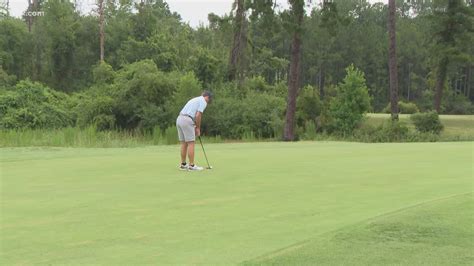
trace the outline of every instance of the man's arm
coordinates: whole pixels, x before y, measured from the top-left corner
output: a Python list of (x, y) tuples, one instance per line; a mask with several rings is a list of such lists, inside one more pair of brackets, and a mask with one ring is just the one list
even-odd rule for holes
[(200, 136), (200, 131), (201, 123), (202, 113), (198, 111), (199, 112), (196, 112), (195, 122), (196, 128), (196, 135), (199, 136)]

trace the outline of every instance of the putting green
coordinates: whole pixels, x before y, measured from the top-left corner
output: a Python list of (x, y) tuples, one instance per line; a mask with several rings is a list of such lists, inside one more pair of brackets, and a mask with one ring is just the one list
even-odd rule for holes
[[(205, 146), (214, 169), (200, 172), (184, 172), (177, 170), (178, 146), (117, 149), (30, 148), (1, 148), (1, 243), (0, 264), (165, 264), (235, 264), (246, 261), (266, 263), (279, 258), (283, 261), (299, 263), (291, 258), (302, 254), (311, 260), (309, 249), (315, 251), (321, 244), (314, 241), (321, 236), (330, 242), (328, 254), (336, 254), (348, 246), (339, 247), (331, 238), (333, 232), (342, 232), (344, 243), (355, 243), (361, 251), (379, 247), (369, 238), (377, 236), (364, 225), (389, 223), (380, 220), (389, 213), (401, 213), (400, 218), (422, 224), (425, 219), (414, 219), (416, 215), (402, 213), (405, 208), (416, 205), (421, 211), (426, 206), (433, 209), (429, 202), (442, 202), (446, 198), (472, 198), (473, 184), (473, 142), (444, 143), (370, 144), (331, 142), (215, 144)], [(472, 203), (454, 202), (456, 209), (440, 204), (441, 211), (449, 208), (450, 212), (431, 211), (429, 221), (447, 216), (466, 224), (472, 223)], [(385, 243), (380, 242), (381, 248), (389, 258), (402, 257), (413, 251), (409, 248), (383, 249)], [(466, 245), (464, 238), (460, 239), (453, 234), (438, 245)], [(455, 223), (439, 222), (439, 232), (449, 231), (448, 226)], [(424, 254), (438, 254), (433, 247)], [(203, 156), (198, 152), (199, 163), (204, 164)], [(355, 228), (353, 235), (344, 228)], [(426, 249), (432, 247), (419, 239)], [(376, 256), (367, 251), (364, 256)], [(407, 233), (408, 238), (418, 235)], [(298, 243), (311, 243), (301, 247)], [(366, 239), (359, 236), (368, 233)], [(287, 250), (295, 250), (294, 256)]]

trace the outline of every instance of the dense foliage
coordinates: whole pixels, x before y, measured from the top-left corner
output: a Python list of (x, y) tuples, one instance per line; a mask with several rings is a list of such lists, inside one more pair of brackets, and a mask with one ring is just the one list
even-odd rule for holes
[(419, 113), (411, 115), (411, 119), (417, 130), (421, 132), (431, 132), (437, 134), (439, 134), (443, 128), (443, 126), (440, 121), (439, 116), (436, 112), (429, 112), (425, 113)]
[(0, 95), (0, 128), (7, 129), (30, 128), (60, 128), (74, 125), (74, 113), (70, 110), (74, 103), (69, 95), (48, 88), (39, 83), (26, 80), (20, 82), (10, 89), (2, 89)]
[(362, 120), (364, 114), (370, 110), (370, 98), (363, 73), (360, 70), (356, 69), (352, 65), (347, 68), (347, 74), (342, 83), (337, 86), (336, 91), (336, 96), (331, 101), (329, 105), (330, 128), (334, 131), (344, 134), (350, 134), (358, 125)]
[[(164, 0), (150, 0), (139, 3), (130, 0), (106, 1), (105, 62), (99, 62), (99, 34), (98, 17), (94, 14), (81, 14), (69, 1), (40, 1), (38, 7), (45, 15), (32, 20), (7, 17), (0, 18), (0, 129), (82, 127), (93, 126), (99, 130), (115, 129), (145, 132), (160, 130), (164, 132), (173, 125), (179, 110), (188, 99), (198, 95), (204, 89), (215, 91), (216, 99), (204, 115), (203, 132), (209, 135), (219, 135), (225, 138), (240, 138), (249, 134), (261, 137), (282, 138), (286, 108), (291, 35), (295, 28), (292, 11), (275, 9), (272, 1), (244, 1), (245, 18), (236, 25), (236, 10), (225, 16), (209, 15), (209, 25), (193, 28), (183, 22), (178, 14), (171, 12)], [(343, 0), (325, 4), (313, 4), (312, 10), (304, 15), (302, 28), (298, 27), (302, 43), (300, 87), (296, 107), (296, 125), (298, 134), (313, 138), (315, 132), (333, 132), (345, 135), (353, 133), (359, 126), (366, 111), (380, 112), (389, 108), (387, 10), (386, 4), (355, 0)], [(397, 20), (399, 94), (401, 114), (433, 110), (441, 51), (448, 60), (441, 109), (441, 113), (464, 114), (473, 113), (474, 85), (473, 7), (459, 0), (460, 10), (452, 16), (462, 16), (462, 23), (456, 29), (463, 33), (452, 37), (454, 42), (439, 42), (444, 38), (441, 30), (452, 14), (437, 16), (446, 3), (442, 1), (397, 1)], [(234, 33), (237, 28), (245, 35), (238, 40), (246, 42), (239, 50), (239, 63), (235, 80), (229, 80), (229, 56), (233, 47)]]

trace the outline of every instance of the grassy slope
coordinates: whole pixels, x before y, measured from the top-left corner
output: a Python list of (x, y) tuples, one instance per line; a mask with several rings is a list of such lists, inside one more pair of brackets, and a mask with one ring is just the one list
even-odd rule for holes
[(472, 142), (393, 144), (325, 143), (302, 142), (290, 143), (214, 144), (205, 148), (215, 169), (198, 173), (176, 171), (177, 146), (169, 146), (129, 149), (75, 149), (49, 148), (1, 149), (1, 243), (0, 264), (63, 263), (97, 263), (120, 264), (165, 263), (238, 263), (365, 220), (423, 202), (472, 191)]
[(474, 200), (472, 192), (441, 199), (417, 205), (365, 221), (318, 237), (271, 253), (244, 264), (247, 265), (390, 265), (471, 265), (474, 261), (474, 233), (473, 229), (474, 219)]

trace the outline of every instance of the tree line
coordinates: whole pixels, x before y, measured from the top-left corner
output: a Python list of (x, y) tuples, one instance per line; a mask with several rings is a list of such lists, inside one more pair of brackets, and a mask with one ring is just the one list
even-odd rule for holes
[[(337, 124), (335, 104), (344, 105), (340, 100), (342, 94), (349, 95), (347, 82), (357, 81), (359, 88), (367, 88), (368, 106), (363, 97), (361, 112), (389, 110), (394, 120), (409, 102), (422, 111), (435, 110), (439, 113), (472, 114), (474, 46), (474, 8), (469, 0), (411, 1), (391, 0), (386, 4), (359, 0), (321, 1), (289, 0), (289, 10), (279, 10), (273, 0), (236, 0), (228, 15), (219, 16), (211, 13), (208, 17), (209, 24), (193, 28), (183, 22), (179, 14), (172, 12), (164, 0), (99, 0), (92, 14), (83, 14), (76, 9), (78, 1), (30, 0), (28, 11), (44, 11), (44, 16), (15, 18), (2, 11), (0, 23), (0, 85), (4, 101), (11, 98), (16, 87), (40, 88), (41, 94), (48, 94), (50, 90), (66, 93), (77, 110), (70, 118), (74, 125), (96, 123), (105, 128), (135, 128), (172, 125), (177, 105), (205, 88), (215, 91), (217, 96), (215, 112), (208, 117), (208, 124), (222, 125), (207, 129), (208, 133), (231, 136), (250, 130), (269, 136), (281, 131), (284, 139), (293, 140), (309, 120), (320, 130), (329, 130)], [(0, 101), (2, 117), (18, 117), (20, 107)], [(257, 117), (255, 109), (265, 113), (269, 117)], [(247, 101), (255, 110), (247, 108), (241, 101)], [(255, 98), (270, 105), (261, 107)], [(227, 118), (233, 125), (218, 120)], [(245, 114), (234, 114), (240, 109)], [(306, 7), (312, 1), (312, 10)], [(11, 118), (8, 125), (14, 126)]]

